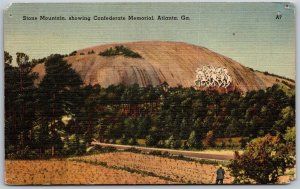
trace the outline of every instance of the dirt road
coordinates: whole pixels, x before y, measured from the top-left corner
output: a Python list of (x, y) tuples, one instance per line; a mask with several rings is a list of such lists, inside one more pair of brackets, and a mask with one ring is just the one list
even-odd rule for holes
[(163, 152), (167, 152), (174, 155), (182, 155), (187, 157), (198, 158), (216, 160), (229, 160), (233, 159), (233, 152), (230, 156), (230, 154), (222, 154), (217, 152), (215, 153), (209, 153), (198, 151), (193, 151), (177, 150), (161, 148), (156, 148), (144, 147), (125, 145), (112, 144), (96, 142), (92, 142), (92, 145), (98, 145), (106, 147), (114, 147), (118, 149), (124, 149), (135, 148), (140, 150), (144, 152), (159, 151)]

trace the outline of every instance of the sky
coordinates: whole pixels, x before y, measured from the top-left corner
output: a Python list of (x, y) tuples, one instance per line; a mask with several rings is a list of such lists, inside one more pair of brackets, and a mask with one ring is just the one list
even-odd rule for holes
[[(248, 67), (262, 71), (266, 71), (290, 78), (295, 79), (295, 27), (294, 8), (292, 4), (284, 3), (117, 3), (111, 4), (107, 3), (71, 4), (26, 4), (14, 4), (4, 13), (4, 50), (9, 52), (15, 58), (15, 52), (24, 52), (32, 58), (41, 58), (54, 53), (67, 54), (75, 50), (98, 45), (118, 42), (141, 41), (157, 40), (164, 41), (179, 41), (202, 46), (233, 59)], [(43, 16), (63, 16), (67, 19), (71, 16), (126, 16), (163, 16), (176, 16), (180, 19), (182, 15), (190, 17), (189, 21), (184, 20), (170, 21), (100, 21), (96, 20), (86, 21), (57, 21), (23, 20), (23, 16), (38, 17)], [(282, 15), (281, 19), (275, 19), (278, 12)]]

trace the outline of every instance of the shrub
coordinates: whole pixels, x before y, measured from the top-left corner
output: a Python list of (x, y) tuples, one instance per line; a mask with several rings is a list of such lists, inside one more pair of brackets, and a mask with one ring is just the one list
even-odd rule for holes
[(149, 155), (162, 156), (162, 152), (160, 151), (153, 151), (149, 152)]
[(116, 140), (114, 139), (109, 139), (108, 142), (112, 144), (115, 144), (116, 142)]
[(83, 138), (78, 136), (78, 135), (73, 134), (69, 136), (66, 136), (65, 141), (64, 139), (64, 144), (62, 152), (63, 150), (63, 155), (80, 155), (85, 153), (86, 149), (86, 144)]
[(188, 149), (189, 147), (187, 143), (187, 141), (185, 141), (181, 144), (181, 148), (184, 149)]
[(97, 146), (94, 146), (92, 150), (89, 151), (89, 154), (93, 154), (104, 153), (116, 152), (118, 150), (114, 147), (109, 147), (111, 146), (104, 147), (99, 145), (95, 145)]
[(248, 183), (253, 182), (261, 184), (273, 183), (277, 182), (278, 177), (284, 174), (287, 168), (293, 167), (295, 164), (295, 159), (290, 156), (288, 146), (280, 141), (280, 138), (277, 136), (272, 136), (268, 134), (268, 135), (253, 140), (249, 143), (245, 152), (241, 155), (237, 152), (235, 152), (235, 158), (231, 162), (228, 167), (232, 175), (235, 179), (234, 183)]
[(180, 140), (176, 138), (172, 135), (173, 136), (169, 136), (171, 137), (166, 141), (166, 147), (176, 149), (180, 147), (181, 145), (181, 141)]
[(135, 138), (131, 138), (128, 140), (128, 144), (131, 145), (136, 145), (137, 144), (137, 140)]
[(138, 153), (142, 153), (142, 151), (136, 148), (132, 148), (134, 147), (126, 149), (123, 151), (129, 152)]
[(120, 144), (128, 144), (128, 140), (126, 136), (124, 135), (123, 134), (120, 140)]
[(10, 159), (23, 159), (27, 160), (34, 159), (38, 159), (39, 157), (39, 156), (34, 150), (29, 148), (29, 146), (24, 147), (26, 148), (17, 151), (13, 153), (8, 153), (5, 158)]
[(111, 152), (115, 152), (118, 150), (114, 147), (103, 147), (101, 150), (101, 152), (107, 153)]
[(165, 143), (164, 140), (159, 140), (156, 146), (161, 148), (165, 147)]
[(146, 146), (152, 146), (156, 145), (156, 141), (154, 137), (151, 135), (147, 135), (146, 137), (146, 141), (145, 142)]
[(225, 142), (223, 140), (221, 143), (221, 148), (225, 148), (226, 146)]
[(102, 146), (98, 145), (96, 145), (92, 147), (89, 152), (91, 153), (98, 152), (102, 150)]

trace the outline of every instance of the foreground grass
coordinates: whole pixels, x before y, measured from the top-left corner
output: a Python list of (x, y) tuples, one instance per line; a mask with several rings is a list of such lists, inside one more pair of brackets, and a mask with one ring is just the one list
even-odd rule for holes
[(81, 162), (93, 165), (98, 165), (107, 168), (117, 170), (122, 170), (126, 171), (130, 173), (136, 173), (145, 176), (149, 176), (156, 177), (163, 180), (170, 181), (176, 183), (178, 183), (175, 180), (169, 177), (159, 175), (152, 172), (146, 171), (135, 169), (125, 166), (108, 165), (106, 162), (100, 161), (91, 161), (79, 159), (70, 159), (70, 161)]
[[(143, 175), (152, 176), (172, 182), (183, 184), (214, 184), (216, 175), (214, 174), (220, 165), (220, 162), (211, 160), (207, 160), (187, 158), (182, 156), (175, 156), (166, 154), (162, 154), (159, 152), (154, 152), (148, 153), (140, 152), (135, 149), (130, 149), (130, 150), (99, 154), (78, 157), (76, 158), (72, 158), (72, 160), (83, 162), (90, 163), (115, 169), (125, 170)], [(230, 184), (233, 180), (225, 166), (224, 167), (226, 171), (225, 178), (225, 183)]]
[(108, 168), (103, 166), (95, 165), (89, 163), (79, 162), (70, 161), (65, 159), (66, 160), (5, 160), (5, 167), (6, 170), (5, 175), (5, 183), (9, 185), (31, 185), (74, 184), (171, 184), (172, 182), (156, 177), (144, 175), (139, 174), (125, 170)]

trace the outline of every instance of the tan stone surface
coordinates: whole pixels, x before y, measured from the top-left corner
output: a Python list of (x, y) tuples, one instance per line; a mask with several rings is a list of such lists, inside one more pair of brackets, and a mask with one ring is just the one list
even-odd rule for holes
[[(65, 58), (82, 77), (86, 85), (90, 84), (92, 85), (99, 84), (104, 87), (114, 84), (121, 84), (128, 85), (136, 83), (141, 86), (154, 85), (159, 85), (165, 81), (171, 86), (181, 85), (184, 87), (194, 86), (194, 82), (196, 75), (196, 69), (205, 65), (209, 65), (217, 67), (226, 67), (233, 81), (231, 85), (227, 88), (227, 91), (237, 90), (243, 92), (254, 90), (264, 89), (282, 80), (276, 77), (264, 75), (263, 73), (253, 72), (241, 64), (229, 58), (209, 50), (206, 48), (180, 42), (143, 41), (145, 42), (140, 42), (120, 43), (101, 45), (84, 49), (78, 50), (76, 56), (70, 56)], [(143, 58), (135, 58), (125, 57), (121, 55), (110, 57), (100, 56), (98, 52), (102, 52), (111, 47), (115, 47), (117, 45), (122, 45), (140, 54)], [(45, 73), (43, 64), (35, 66), (34, 71), (40, 73), (41, 79)], [(217, 90), (222, 92), (226, 92), (225, 88)], [(96, 54), (87, 54), (93, 50)], [(84, 56), (79, 54), (84, 52)]]

